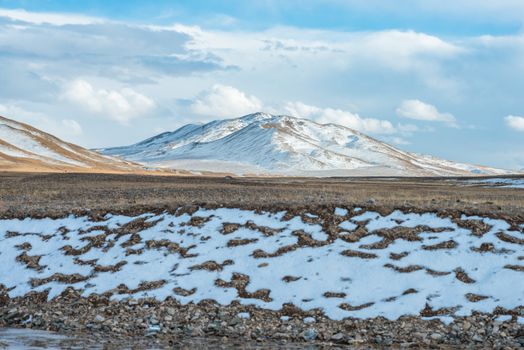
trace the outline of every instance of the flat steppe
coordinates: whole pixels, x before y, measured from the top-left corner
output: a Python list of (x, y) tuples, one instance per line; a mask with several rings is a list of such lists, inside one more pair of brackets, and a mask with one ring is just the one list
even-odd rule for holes
[(217, 207), (237, 207), (249, 209), (269, 209), (295, 207), (350, 205), (391, 209), (413, 209), (428, 211), (457, 210), (488, 215), (524, 215), (524, 190), (504, 187), (488, 187), (474, 183), (478, 178), (395, 178), (360, 177), (350, 178), (244, 178), (204, 176), (200, 177), (99, 174), (49, 173), (21, 173), (5, 172), (0, 174), (0, 215), (5, 217), (58, 216), (89, 211), (133, 212), (146, 210), (175, 209), (181, 206), (194, 205)]

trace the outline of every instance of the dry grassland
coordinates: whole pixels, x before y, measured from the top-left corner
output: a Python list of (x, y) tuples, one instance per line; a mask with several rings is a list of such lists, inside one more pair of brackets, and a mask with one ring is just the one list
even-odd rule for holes
[(84, 213), (90, 211), (133, 212), (164, 209), (173, 210), (181, 206), (194, 205), (236, 207), (268, 210), (341, 205), (373, 208), (436, 211), (450, 210), (489, 215), (507, 215), (520, 217), (524, 215), (524, 190), (507, 188), (487, 188), (476, 186), (464, 186), (463, 182), (451, 179), (433, 178), (334, 178), (327, 179), (301, 178), (251, 178), (152, 176), (103, 174), (11, 173), (0, 173), (0, 215), (21, 217), (32, 216), (60, 216), (72, 213)]

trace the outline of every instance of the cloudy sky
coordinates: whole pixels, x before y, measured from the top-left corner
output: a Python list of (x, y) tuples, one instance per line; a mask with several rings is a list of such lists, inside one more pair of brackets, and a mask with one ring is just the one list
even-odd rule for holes
[(255, 0), (159, 1), (55, 0), (0, 0), (0, 114), (27, 123), (89, 148), (130, 144), (164, 131), (173, 130), (185, 124), (239, 116), (258, 111), (299, 116), (325, 123), (334, 122), (356, 129), (409, 151), (431, 154), (448, 159), (507, 168), (524, 168), (524, 0), (407, 0), (403, 1), (375, 0)]

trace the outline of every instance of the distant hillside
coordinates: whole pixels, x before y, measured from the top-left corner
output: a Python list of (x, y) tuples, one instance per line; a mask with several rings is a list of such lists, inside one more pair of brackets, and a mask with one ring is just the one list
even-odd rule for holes
[(25, 124), (0, 116), (0, 170), (7, 171), (47, 171), (105, 172), (141, 172), (146, 171), (143, 167), (134, 163), (102, 155), (73, 144), (65, 142), (49, 134)]
[(101, 149), (102, 153), (153, 166), (199, 171), (229, 172), (239, 174), (257, 174), (311, 176), (377, 175), (394, 176), (453, 176), (492, 175), (507, 174), (505, 170), (448, 161), (429, 156), (405, 152), (346, 127), (334, 124), (319, 124), (309, 120), (287, 116), (276, 116), (263, 113), (257, 113), (234, 119), (213, 121), (203, 125), (187, 125), (173, 132), (166, 132), (130, 146)]

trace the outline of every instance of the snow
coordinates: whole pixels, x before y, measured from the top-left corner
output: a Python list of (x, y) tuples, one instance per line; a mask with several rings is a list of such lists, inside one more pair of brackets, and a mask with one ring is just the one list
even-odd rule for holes
[(7, 156), (16, 157), (27, 157), (27, 154), (21, 151), (16, 149), (16, 148), (4, 146), (5, 145), (0, 145), (0, 153), (6, 154)]
[(303, 322), (306, 324), (311, 324), (316, 322), (316, 319), (313, 317), (307, 317), (303, 319)]
[[(481, 237), (476, 236), (468, 229), (460, 227), (449, 218), (430, 213), (404, 213), (397, 210), (386, 216), (365, 210), (341, 223), (340, 228), (357, 223), (365, 226), (369, 234), (355, 242), (347, 242), (340, 238), (330, 241), (321, 224), (306, 223), (299, 215), (284, 221), (285, 212), (259, 212), (229, 208), (207, 209), (201, 208), (191, 215), (158, 214), (146, 213), (139, 216), (108, 215), (101, 221), (94, 222), (87, 217), (0, 219), (0, 283), (11, 289), (10, 297), (22, 296), (32, 291), (49, 291), (49, 298), (55, 298), (69, 286), (79, 289), (85, 295), (110, 291), (123, 283), (130, 289), (136, 289), (142, 282), (165, 281), (160, 287), (133, 293), (113, 294), (113, 299), (152, 297), (162, 300), (171, 296), (184, 304), (213, 299), (223, 305), (234, 301), (276, 311), (288, 302), (304, 310), (322, 308), (327, 317), (334, 319), (383, 317), (394, 320), (403, 315), (418, 315), (427, 303), (432, 309), (457, 308), (454, 313), (440, 318), (469, 315), (475, 311), (490, 312), (497, 307), (511, 309), (524, 304), (524, 279), (521, 271), (505, 268), (509, 265), (521, 265), (522, 245), (499, 240), (497, 233), (523, 239), (524, 233), (511, 230), (510, 223), (499, 219), (463, 216), (460, 220), (479, 220), (491, 225), (491, 229)], [(419, 233), (420, 241), (395, 240), (385, 247), (375, 249), (369, 245), (382, 241), (376, 231), (400, 226), (410, 228), (427, 226), (429, 230)], [(268, 289), (271, 300), (241, 298), (235, 288), (217, 286), (216, 280), (231, 281), (235, 273), (249, 276), (246, 292)], [(52, 281), (37, 287), (30, 286), (31, 279), (48, 277), (56, 273), (87, 275), (87, 280), (71, 284)], [(128, 223), (144, 219), (151, 227), (140, 230), (138, 243), (126, 247), (131, 234), (114, 232)], [(28, 242), (32, 247), (26, 254), (40, 257), (41, 271), (30, 269), (15, 258), (23, 252), (15, 246)], [(107, 231), (105, 242), (77, 256), (66, 254), (63, 248), (66, 244), (78, 250), (89, 243), (88, 238), (100, 235)], [(85, 261), (95, 259), (98, 266), (109, 266), (125, 261), (124, 265), (116, 272), (96, 272), (93, 266), (78, 264), (77, 258)], [(285, 250), (278, 256), (279, 248), (292, 247), (299, 242), (298, 231), (308, 235), (318, 243)], [(185, 255), (162, 246), (155, 248), (146, 242), (166, 240), (186, 249)], [(457, 243), (455, 248), (430, 250), (423, 248), (451, 240)], [(223, 265), (222, 269), (211, 271), (194, 267), (210, 261)], [(457, 279), (454, 271), (461, 268), (475, 283), (465, 283)], [(377, 256), (373, 258), (340, 255), (347, 249)], [(483, 243), (492, 243), (498, 253), (474, 251)], [(235, 223), (241, 225), (231, 233), (222, 233), (223, 223)], [(421, 270), (401, 273), (390, 267), (405, 268), (420, 264)], [(468, 293), (487, 296), (484, 300), (473, 302), (465, 298)], [(344, 303), (354, 306), (369, 305), (349, 312), (340, 306)], [(185, 296), (175, 294), (175, 287), (195, 292)], [(252, 253), (259, 249), (275, 257), (257, 257)], [(191, 226), (191, 218), (203, 218), (200, 226)], [(342, 293), (343, 297), (325, 297), (325, 292)], [(408, 253), (400, 260), (392, 260), (392, 254)], [(450, 273), (438, 276), (428, 274), (429, 270)], [(136, 254), (125, 254), (128, 249), (143, 250)], [(245, 242), (239, 245), (228, 244), (233, 240)], [(297, 277), (292, 281), (285, 281), (284, 276)], [(429, 228), (444, 229), (440, 232), (430, 232)], [(416, 293), (403, 293), (414, 288)]]
[(340, 228), (344, 230), (351, 231), (355, 230), (357, 227), (358, 226), (354, 223), (349, 221), (345, 221), (340, 224), (339, 225)]
[(335, 210), (334, 214), (338, 216), (346, 216), (348, 214), (348, 210), (347, 209), (339, 208), (337, 207)]
[[(65, 142), (49, 134), (21, 123), (0, 116), (0, 153), (12, 157), (34, 160), (38, 164), (55, 168), (62, 166), (70, 166), (88, 168), (95, 166), (100, 167), (105, 163), (115, 168), (130, 169), (130, 165), (116, 158), (108, 157), (102, 155)], [(20, 160), (14, 160), (8, 159), (8, 161), (16, 162)]]
[(269, 174), (294, 176), (377, 175), (405, 176), (440, 175), (504, 174), (506, 171), (484, 167), (456, 163), (428, 156), (418, 155), (402, 151), (344, 126), (332, 124), (319, 124), (309, 120), (288, 116), (257, 113), (239, 118), (213, 121), (204, 125), (187, 125), (173, 132), (167, 132), (130, 146), (104, 149), (100, 150), (104, 154), (118, 156), (147, 165), (167, 167), (196, 171), (231, 172), (239, 175), (250, 174)]
[(469, 180), (468, 183), (475, 185), (482, 185), (486, 187), (494, 187), (513, 188), (524, 189), (524, 178), (488, 178), (490, 179)]
[[(47, 158), (47, 159), (66, 163), (80, 166), (84, 166), (85, 164), (66, 157), (50, 149), (41, 143), (38, 138), (36, 138), (30, 133), (22, 129), (17, 129), (3, 123), (0, 123), (0, 139), (18, 148), (35, 155)], [(14, 155), (29, 158), (27, 154), (22, 155)]]
[(497, 322), (503, 322), (501, 323), (509, 321), (513, 318), (512, 317), (511, 315), (500, 315), (502, 316), (498, 316), (496, 319)]

